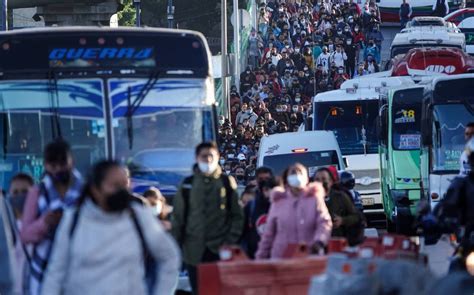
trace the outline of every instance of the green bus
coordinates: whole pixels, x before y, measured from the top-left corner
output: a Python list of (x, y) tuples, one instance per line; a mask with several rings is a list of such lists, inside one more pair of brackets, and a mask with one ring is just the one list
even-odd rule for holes
[(421, 117), (422, 101), (425, 87), (415, 86), (392, 89), (380, 95), (380, 108), (378, 121), (379, 139), (379, 155), (380, 159), (382, 200), (387, 222), (387, 230), (407, 234), (413, 233), (412, 228), (417, 205), (420, 199), (420, 151), (421, 129)]

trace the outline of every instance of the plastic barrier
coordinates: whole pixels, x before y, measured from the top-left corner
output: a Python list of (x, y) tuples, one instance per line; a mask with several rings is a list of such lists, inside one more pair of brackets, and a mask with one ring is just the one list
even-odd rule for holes
[(245, 295), (250, 294), (267, 295), (291, 295), (306, 294), (312, 277), (317, 274), (325, 273), (327, 257), (323, 256), (314, 256), (308, 257), (308, 248), (300, 245), (289, 245), (286, 254), (297, 258), (277, 260), (253, 261), (246, 259), (242, 252), (238, 251), (234, 248), (226, 248), (221, 251), (221, 258), (223, 254), (227, 260), (216, 263), (199, 265), (199, 271), (198, 275), (199, 285), (199, 294), (212, 295)]
[[(348, 290), (357, 291), (345, 283), (347, 277), (351, 277), (350, 283), (359, 280), (360, 290), (365, 290), (370, 294), (373, 286), (361, 282), (374, 275), (378, 268), (385, 267), (384, 263), (376, 263), (380, 258), (410, 260), (414, 262), (420, 261), (418, 246), (407, 237), (395, 235), (386, 235), (379, 238), (367, 238), (361, 246), (354, 248), (348, 248), (346, 239), (333, 239), (328, 243), (329, 261), (327, 256), (309, 256), (310, 250), (306, 245), (290, 244), (284, 254), (285, 259), (276, 260), (254, 261), (249, 260), (241, 249), (234, 247), (223, 248), (220, 252), (221, 262), (200, 265), (198, 276), (200, 294), (211, 295), (245, 295), (250, 294), (267, 295), (292, 295), (307, 294), (312, 276), (318, 275), (319, 280), (327, 280), (327, 276), (333, 277), (335, 282), (341, 282), (329, 286), (327, 290), (338, 290), (342, 292), (336, 294), (343, 294)], [(312, 294), (329, 294), (327, 293), (319, 293), (313, 290), (326, 290), (313, 281), (313, 285), (319, 286), (312, 288)], [(355, 292), (349, 294), (364, 294)]]

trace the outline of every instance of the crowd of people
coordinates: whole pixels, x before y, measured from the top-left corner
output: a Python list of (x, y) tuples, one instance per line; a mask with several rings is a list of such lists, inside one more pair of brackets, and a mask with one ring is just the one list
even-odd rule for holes
[(344, 81), (379, 71), (381, 60), (381, 45), (383, 38), (380, 28), (380, 13), (375, 0), (367, 1), (363, 6), (351, 1), (297, 1), (269, 0), (259, 5), (258, 30), (252, 30), (249, 39), (248, 66), (240, 76), (240, 85), (232, 87), (230, 93), (230, 119), (221, 117), (219, 121), (221, 162), (225, 172), (235, 177), (239, 185), (243, 185), (255, 178), (256, 157), (260, 140), (263, 136), (272, 134), (297, 131), (311, 113), (311, 98), (319, 93), (339, 88)]
[[(174, 294), (182, 264), (187, 273), (194, 294), (199, 293), (197, 267), (200, 263), (220, 261), (220, 251), (223, 246), (234, 245), (241, 246), (251, 259), (268, 259), (283, 258), (286, 247), (291, 244), (305, 243), (316, 253), (323, 252), (331, 236), (346, 238), (351, 246), (362, 242), (363, 216), (356, 208), (349, 187), (344, 187), (335, 168), (320, 168), (314, 177), (310, 177), (307, 168), (300, 164), (292, 164), (281, 176), (274, 175), (271, 169), (260, 166), (255, 172), (255, 178), (240, 198), (236, 180), (223, 171), (219, 163), (220, 155), (218, 145), (213, 142), (204, 142), (196, 147), (193, 174), (185, 178), (173, 199), (173, 212), (158, 189), (152, 187), (141, 195), (133, 193), (128, 169), (116, 161), (104, 160), (94, 163), (85, 179), (75, 168), (70, 145), (61, 139), (47, 144), (44, 150), (45, 174), (37, 185), (29, 175), (21, 173), (12, 178), (6, 197), (0, 197), (0, 245), (2, 249), (0, 291), (4, 294)], [(11, 278), (10, 286), (3, 283)]]

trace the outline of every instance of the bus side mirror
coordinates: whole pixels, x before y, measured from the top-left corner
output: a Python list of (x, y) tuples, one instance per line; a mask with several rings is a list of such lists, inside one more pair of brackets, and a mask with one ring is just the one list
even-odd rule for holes
[(422, 144), (425, 146), (431, 146), (432, 144), (432, 126), (431, 122), (428, 118), (424, 118), (422, 122), (421, 135), (422, 133)]

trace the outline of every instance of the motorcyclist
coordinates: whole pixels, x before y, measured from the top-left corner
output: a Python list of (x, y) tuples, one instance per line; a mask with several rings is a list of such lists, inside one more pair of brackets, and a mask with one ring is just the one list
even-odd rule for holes
[(360, 193), (355, 190), (354, 191), (355, 183), (355, 177), (353, 173), (349, 171), (342, 171), (339, 176), (340, 178), (340, 183), (343, 187), (345, 189), (349, 192), (352, 198), (355, 207), (361, 212), (363, 212), (363, 205), (362, 205)]
[[(433, 214), (436, 221), (436, 228), (439, 233), (454, 233), (458, 236), (459, 246), (456, 252), (457, 259), (453, 259), (449, 270), (466, 270), (465, 262), (468, 255), (474, 251), (474, 171), (472, 170), (464, 177), (458, 177), (453, 180), (447, 192), (446, 196), (438, 205), (434, 210)], [(466, 146), (466, 154), (471, 168), (474, 168), (474, 139), (470, 139)]]

